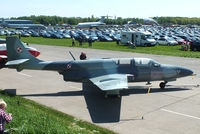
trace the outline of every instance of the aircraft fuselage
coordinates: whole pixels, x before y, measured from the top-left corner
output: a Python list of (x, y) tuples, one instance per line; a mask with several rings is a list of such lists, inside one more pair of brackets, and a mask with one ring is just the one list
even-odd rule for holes
[(129, 82), (146, 82), (163, 80), (164, 81), (172, 81), (176, 80), (176, 78), (192, 75), (194, 73), (190, 70), (182, 67), (176, 66), (167, 65), (158, 63), (151, 59), (143, 58), (121, 58), (117, 59), (98, 59), (84, 60), (70, 61), (50, 62), (44, 65), (44, 70), (53, 70), (57, 71), (61, 74), (63, 75), (65, 81), (70, 81), (81, 82), (85, 81), (89, 78), (95, 77), (99, 75), (118, 74), (126, 74)]

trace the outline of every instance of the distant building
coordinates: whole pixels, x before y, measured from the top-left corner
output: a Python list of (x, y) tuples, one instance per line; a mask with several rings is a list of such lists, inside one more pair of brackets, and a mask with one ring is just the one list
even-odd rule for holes
[(29, 20), (6, 20), (2, 19), (1, 21), (0, 19), (0, 26), (6, 28), (21, 29), (38, 29), (38, 30), (42, 29), (46, 29), (46, 27), (44, 25), (40, 24), (33, 24), (33, 21)]
[(0, 20), (0, 23), (4, 22), (3, 21), (8, 24), (33, 24), (33, 21), (31, 20)]

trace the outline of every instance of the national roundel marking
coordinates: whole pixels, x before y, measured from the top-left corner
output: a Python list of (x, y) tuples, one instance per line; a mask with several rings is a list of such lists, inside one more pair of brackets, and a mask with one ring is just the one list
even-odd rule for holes
[(71, 69), (71, 65), (69, 64), (67, 64), (67, 69)]
[(22, 53), (23, 51), (21, 47), (17, 47), (16, 49), (18, 53)]

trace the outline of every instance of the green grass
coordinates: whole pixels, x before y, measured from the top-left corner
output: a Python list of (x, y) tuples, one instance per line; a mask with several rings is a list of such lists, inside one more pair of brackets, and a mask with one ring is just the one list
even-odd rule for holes
[(3, 91), (0, 91), (0, 98), (3, 98), (6, 102), (8, 107), (6, 111), (13, 114), (13, 120), (8, 124), (6, 124), (6, 128), (11, 132), (8, 128), (12, 128), (17, 129), (11, 133), (14, 134), (113, 134), (115, 133), (111, 131), (104, 128), (99, 127), (90, 123), (83, 121), (71, 116), (39, 104), (27, 99), (25, 99), (19, 96), (13, 96), (9, 95)]
[[(132, 49), (128, 46), (122, 45), (124, 44), (116, 45), (116, 42), (94, 42), (92, 45), (92, 47), (89, 47), (88, 43), (86, 42), (85, 41), (81, 47), (84, 48), (101, 49), (106, 50), (121, 51), (139, 53), (153, 54), (160, 55), (165, 55), (174, 56), (185, 57), (196, 58), (200, 58), (200, 52), (187, 51), (183, 51), (179, 50), (181, 47), (180, 45), (176, 46), (164, 46), (146, 47), (137, 47), (136, 49)], [(72, 47), (71, 42), (72, 44), (72, 40), (70, 39), (53, 39), (38, 37), (27, 37), (23, 38), (22, 36), (21, 40), (29, 43), (30, 44), (39, 44), (44, 45), (61, 46)], [(80, 47), (79, 45), (79, 44), (76, 40), (76, 46), (74, 47)]]

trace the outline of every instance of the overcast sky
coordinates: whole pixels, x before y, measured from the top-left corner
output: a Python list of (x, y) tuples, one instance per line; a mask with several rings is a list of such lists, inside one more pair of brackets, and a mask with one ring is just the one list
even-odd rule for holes
[(98, 17), (107, 15), (112, 16), (127, 18), (129, 17), (134, 18), (145, 18), (159, 16), (164, 16), (195, 17), (200, 17), (200, 0), (143, 0), (1, 0), (0, 13), (0, 17), (6, 18), (24, 16), (37, 15), (35, 16), (42, 15), (47, 15), (52, 16), (54, 15), (64, 17), (91, 17), (92, 14), (94, 17)]

